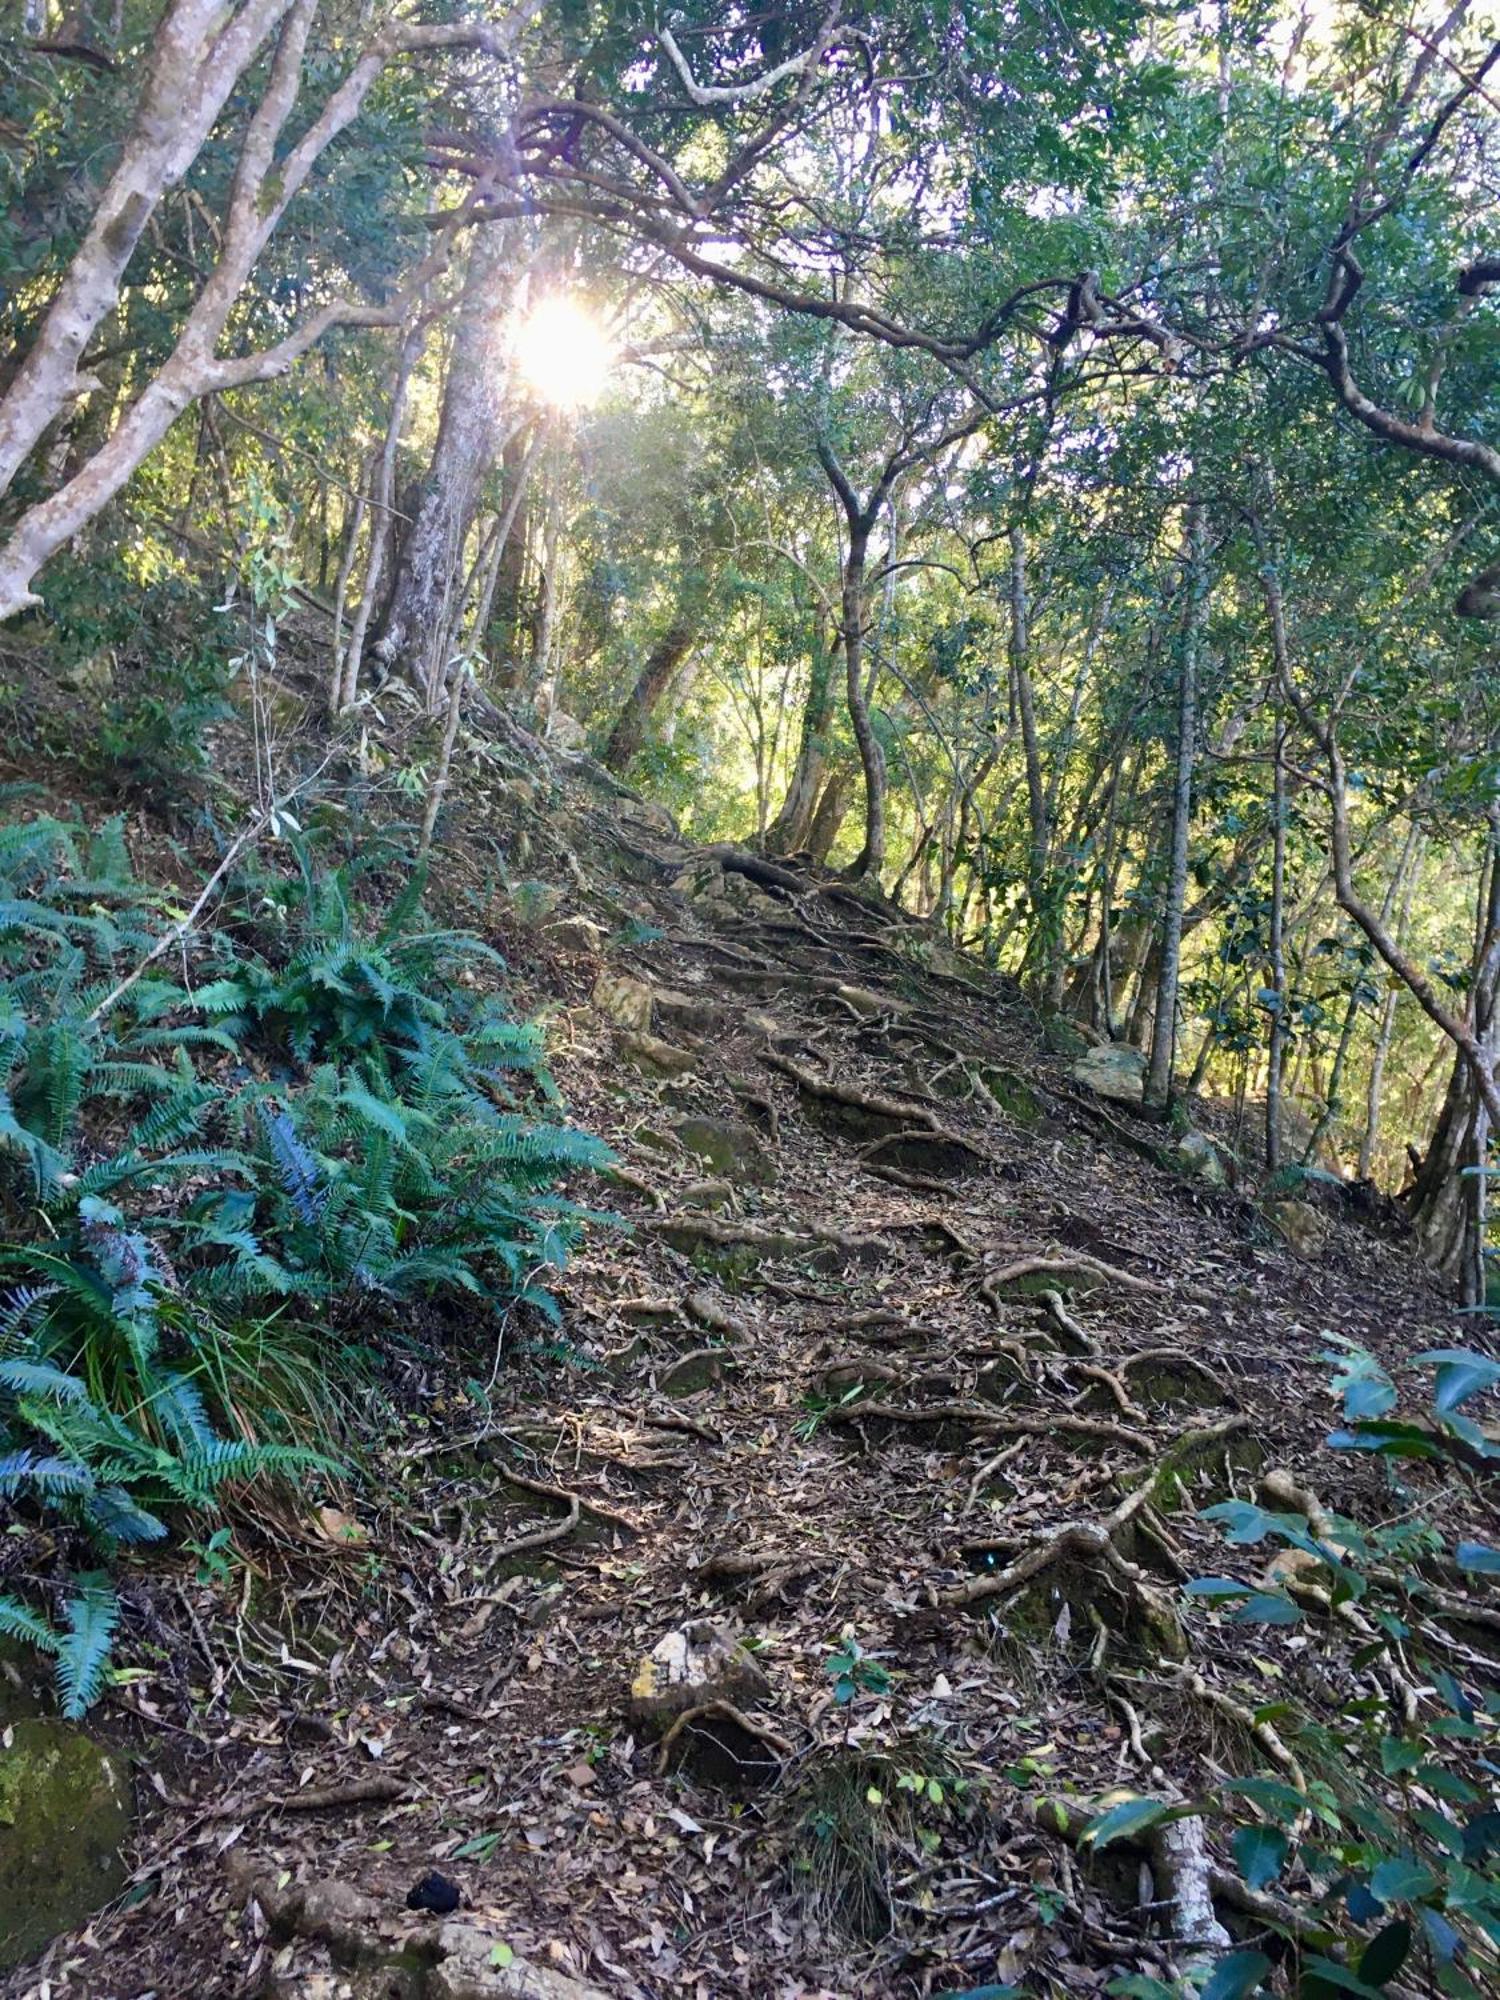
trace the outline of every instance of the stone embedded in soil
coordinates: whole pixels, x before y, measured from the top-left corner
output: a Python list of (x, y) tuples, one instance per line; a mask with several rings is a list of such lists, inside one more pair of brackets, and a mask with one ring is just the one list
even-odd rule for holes
[(689, 1116), (675, 1120), (672, 1129), (683, 1146), (712, 1167), (716, 1174), (734, 1184), (768, 1185), (776, 1178), (775, 1164), (753, 1127), (741, 1120), (707, 1117)]
[(638, 1724), (662, 1731), (679, 1715), (715, 1700), (743, 1707), (764, 1697), (770, 1689), (763, 1671), (732, 1633), (713, 1620), (695, 1620), (669, 1631), (640, 1661), (630, 1689), (630, 1712)]
[(1140, 1105), (1143, 1099), (1145, 1068), (1145, 1059), (1140, 1051), (1125, 1043), (1109, 1043), (1093, 1049), (1070, 1065), (1069, 1075), (1097, 1095), (1130, 1105)]
[(691, 1052), (647, 1032), (626, 1030), (619, 1035), (620, 1052), (637, 1068), (665, 1076), (681, 1076), (689, 1073), (697, 1066), (699, 1059)]
[(1229, 1176), (1223, 1154), (1215, 1142), (1202, 1132), (1189, 1128), (1173, 1148), (1172, 1160), (1182, 1171), (1212, 1187), (1222, 1187), (1228, 1184)]
[(601, 950), (605, 936), (604, 928), (590, 919), (574, 914), (558, 920), (548, 926), (545, 934), (548, 941), (559, 950), (575, 953), (597, 953)]
[(728, 1374), (736, 1372), (738, 1365), (732, 1356), (718, 1348), (697, 1350), (681, 1357), (668, 1365), (657, 1377), (657, 1387), (665, 1394), (675, 1397), (687, 1396), (718, 1383)]
[(56, 1934), (84, 1922), (119, 1890), (127, 1873), (121, 1850), (130, 1822), (129, 1789), (123, 1766), (85, 1731), (46, 1717), (24, 1717), (9, 1724), (7, 1743), (0, 1750), (0, 1970), (33, 1958)]
[(1314, 1257), (1321, 1254), (1327, 1238), (1327, 1221), (1310, 1203), (1296, 1200), (1281, 1200), (1270, 1203), (1266, 1213), (1278, 1233), (1300, 1255)]
[(589, 1002), (595, 1011), (621, 1028), (639, 1033), (648, 1032), (652, 1024), (653, 1004), (652, 988), (646, 983), (627, 974), (605, 970), (600, 972), (593, 985)]
[(258, 1904), (278, 1945), (257, 1991), (268, 2000), (609, 2000), (602, 1989), (516, 1952), (496, 1918), (447, 1918), (435, 1930), (428, 1918), (394, 1914), (388, 1905), (344, 1882), (298, 1883), (281, 1878), (255, 1879), (250, 1858), (230, 1855), (231, 1879), (241, 1898)]

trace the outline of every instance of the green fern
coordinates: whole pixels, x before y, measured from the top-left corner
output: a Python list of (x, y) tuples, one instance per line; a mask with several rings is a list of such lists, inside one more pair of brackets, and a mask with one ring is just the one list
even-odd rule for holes
[(66, 1603), (67, 1630), (57, 1638), (56, 1673), (63, 1714), (67, 1719), (78, 1720), (93, 1706), (104, 1688), (113, 1638), (119, 1616), (119, 1602), (103, 1574), (88, 1574), (78, 1580), (82, 1587)]
[(58, 1636), (48, 1623), (13, 1596), (0, 1593), (0, 1637), (18, 1640), (50, 1655), (57, 1654), (61, 1643)]

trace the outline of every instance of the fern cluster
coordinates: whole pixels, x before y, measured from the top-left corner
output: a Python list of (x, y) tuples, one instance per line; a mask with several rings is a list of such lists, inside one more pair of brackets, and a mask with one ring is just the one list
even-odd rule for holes
[[(39, 818), (0, 827), (0, 1503), (62, 1518), (103, 1554), (166, 1536), (173, 1514), (210, 1512), (224, 1483), (299, 1476), (329, 1461), (306, 1448), (327, 1383), (298, 1357), (327, 1351), (328, 1326), (379, 1327), (382, 1305), (444, 1297), (495, 1310), (520, 1298), (555, 1312), (543, 1278), (563, 1262), (589, 1214), (557, 1192), (564, 1178), (607, 1161), (604, 1147), (545, 1113), (554, 1101), (537, 1033), (476, 993), (462, 971), (492, 956), (478, 938), (421, 927), (415, 881), (379, 930), (364, 934), (354, 922), (349, 874), (320, 872), (306, 843), (266, 925), (267, 883), (232, 892), (213, 937), (192, 943), (177, 979), (143, 977), (112, 999), (169, 918), (131, 871), (118, 821), (96, 831)], [(55, 1652), (65, 1702), (76, 1708), (95, 1696), (114, 1624), (105, 1577), (78, 1593), (58, 1630), (15, 1598), (0, 1598), (0, 1628)]]

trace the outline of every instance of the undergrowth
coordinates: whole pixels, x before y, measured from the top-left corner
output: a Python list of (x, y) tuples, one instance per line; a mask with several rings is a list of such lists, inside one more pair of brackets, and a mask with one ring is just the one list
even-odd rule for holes
[[(1493, 1481), (1500, 1445), (1465, 1406), (1500, 1385), (1500, 1361), (1470, 1349), (1442, 1348), (1418, 1355), (1396, 1376), (1353, 1342), (1327, 1353), (1346, 1421), (1326, 1441), (1335, 1452), (1364, 1454), (1386, 1469), (1386, 1519), (1372, 1526), (1330, 1511), (1313, 1492), (1282, 1480), (1271, 1508), (1235, 1498), (1205, 1509), (1236, 1551), (1275, 1550), (1256, 1575), (1197, 1577), (1185, 1587), (1243, 1645), (1257, 1627), (1289, 1631), (1300, 1673), (1257, 1659), (1275, 1686), (1261, 1706), (1248, 1711), (1238, 1769), (1207, 1802), (1129, 1796), (1093, 1823), (1084, 1837), (1096, 1849), (1174, 1819), (1198, 1815), (1225, 1824), (1237, 1869), (1258, 1904), (1256, 1938), (1216, 1962), (1199, 2000), (1236, 2000), (1276, 1992), (1313, 2000), (1434, 1992), (1467, 2000), (1500, 1990), (1500, 1685), (1500, 1622), (1478, 1586), (1500, 1573), (1500, 1546), (1462, 1537), (1450, 1548), (1434, 1523), (1452, 1509), (1494, 1523)], [(1139, 1975), (1108, 1990), (1140, 2000), (1178, 2000), (1181, 1988)], [(1274, 1760), (1261, 1757), (1268, 1740), (1283, 1750)]]
[(477, 937), (424, 926), (416, 877), (377, 931), (352, 917), (349, 871), (321, 866), (315, 844), (299, 836), (281, 878), (250, 870), (229, 886), (212, 930), (149, 963), (174, 903), (134, 877), (119, 820), (96, 830), (43, 817), (0, 826), (0, 1493), (21, 1527), (52, 1523), (91, 1563), (53, 1619), (44, 1602), (0, 1595), (0, 1631), (53, 1653), (65, 1710), (81, 1714), (104, 1686), (119, 1607), (104, 1570), (124, 1549), (163, 1541), (177, 1521), (212, 1519), (224, 1487), (329, 1475), (344, 1435), (336, 1410), (340, 1381), (370, 1348), (400, 1337), (398, 1311), (417, 1301), (496, 1312), (522, 1301), (555, 1318), (546, 1275), (563, 1264), (589, 1213), (558, 1191), (566, 1176), (604, 1164), (606, 1149), (559, 1120), (536, 1029), (512, 1020), (491, 994), (502, 967)]

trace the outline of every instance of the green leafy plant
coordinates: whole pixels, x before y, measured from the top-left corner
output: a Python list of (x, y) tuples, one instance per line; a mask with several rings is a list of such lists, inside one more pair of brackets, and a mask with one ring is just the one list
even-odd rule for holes
[(848, 1638), (825, 1660), (825, 1671), (833, 1681), (833, 1698), (840, 1706), (849, 1705), (858, 1694), (886, 1695), (894, 1685), (889, 1671), (867, 1655), (856, 1640)]
[[(1495, 1786), (1500, 1690), (1476, 1641), (1485, 1638), (1491, 1616), (1470, 1593), (1471, 1581), (1500, 1574), (1500, 1549), (1476, 1538), (1458, 1538), (1450, 1550), (1407, 1489), (1391, 1523), (1365, 1528), (1298, 1493), (1302, 1511), (1277, 1511), (1235, 1499), (1206, 1509), (1235, 1549), (1277, 1544), (1292, 1555), (1281, 1579), (1195, 1578), (1186, 1590), (1238, 1623), (1296, 1628), (1319, 1661), (1325, 1697), (1318, 1705), (1284, 1701), (1257, 1713), (1293, 1745), (1306, 1779), (1295, 1786), (1281, 1767), (1229, 1781), (1223, 1794), (1256, 1817), (1235, 1827), (1230, 1841), (1236, 1864), (1252, 1890), (1300, 1882), (1308, 1933), (1326, 1947), (1299, 1949), (1295, 1991), (1311, 2000), (1339, 1992), (1378, 1993), (1419, 1968), (1431, 1991), (1477, 1997), (1500, 1976), (1500, 1807)], [(1426, 1408), (1410, 1409), (1400, 1381), (1363, 1348), (1346, 1341), (1328, 1355), (1346, 1423), (1328, 1437), (1329, 1447), (1469, 1479), (1500, 1452), (1465, 1406), (1500, 1383), (1500, 1362), (1470, 1349), (1440, 1348), (1419, 1353), (1400, 1375), (1430, 1382)], [(1216, 1994), (1255, 1992), (1271, 1966), (1256, 1952), (1226, 1960)], [(1127, 1804), (1094, 1824), (1095, 1841), (1121, 1831), (1112, 1823)], [(1349, 1963), (1327, 1955), (1340, 1937), (1349, 1940)]]
[[(418, 1299), (530, 1305), (556, 1318), (545, 1276), (564, 1262), (590, 1214), (557, 1191), (560, 1180), (608, 1160), (602, 1145), (542, 1112), (554, 1099), (536, 1032), (451, 976), (462, 963), (499, 964), (478, 939), (418, 925), (419, 882), (368, 936), (352, 924), (347, 878), (320, 875), (310, 841), (297, 841), (290, 939), (278, 956), (237, 944), (232, 904), (206, 981), (134, 977), (165, 920), (154, 896), (134, 880), (117, 821), (97, 832), (42, 818), (0, 832), (0, 1215), (6, 1226), (0, 1266), (0, 1498), (68, 1524), (104, 1555), (166, 1536), (175, 1516), (211, 1522), (221, 1487), (327, 1471), (332, 1433), (329, 1330), (345, 1323), (367, 1341), (371, 1311)], [(87, 1591), (62, 1630), (12, 1597), (9, 1629), (56, 1654), (68, 1701), (93, 1698), (114, 1625)], [(225, 1546), (213, 1526), (192, 1545), (215, 1574)]]

